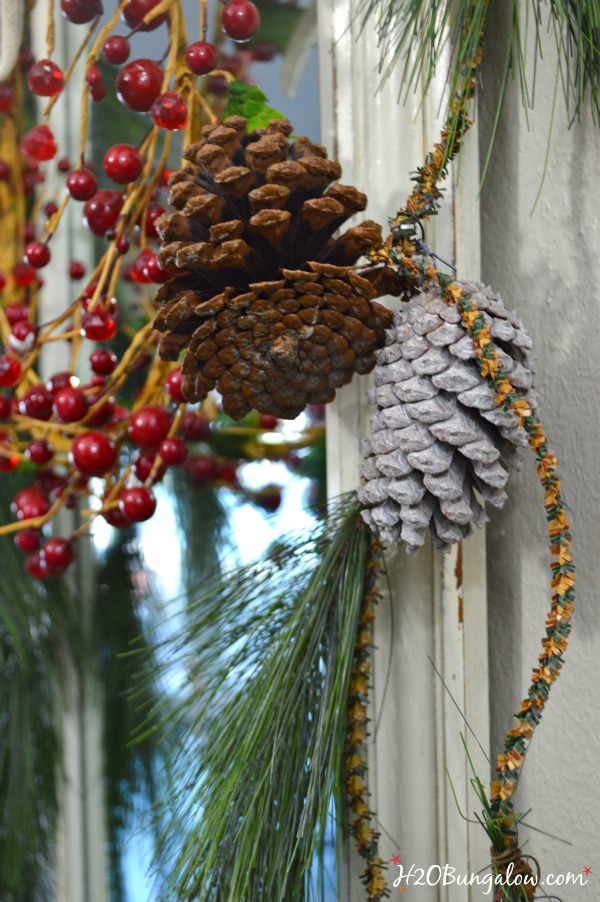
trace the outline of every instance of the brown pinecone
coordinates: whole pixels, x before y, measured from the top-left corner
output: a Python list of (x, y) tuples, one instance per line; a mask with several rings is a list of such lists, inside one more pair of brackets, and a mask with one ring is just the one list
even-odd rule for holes
[[(413, 553), (424, 543), (427, 527), (431, 532), (436, 549), (444, 551), (470, 533), (472, 522), (481, 527), (487, 518), (475, 493), (494, 506), (502, 506), (507, 497), (504, 488), (509, 476), (507, 465), (519, 466), (517, 449), (527, 444), (525, 433), (518, 425), (516, 415), (499, 407), (487, 380), (481, 375), (472, 343), (457, 309), (444, 302), (436, 288), (413, 297), (394, 318), (394, 327), (387, 332), (386, 347), (378, 351), (374, 386), (368, 398), (379, 409), (371, 418), (371, 436), (365, 440), (365, 459), (360, 469), (364, 482), (357, 494), (364, 507), (363, 518), (388, 543), (402, 543)], [(533, 346), (519, 319), (509, 313), (499, 297), (479, 283), (460, 282), (483, 313), (513, 385), (525, 393), (533, 410), (537, 403), (532, 388), (532, 362), (527, 352)]]
[(368, 220), (334, 239), (333, 235), (348, 218), (366, 208), (366, 197), (354, 188), (332, 183), (342, 174), (339, 164), (326, 158), (325, 148), (302, 136), (288, 141), (292, 128), (288, 120), (275, 120), (266, 128), (247, 134), (245, 119), (234, 116), (215, 126), (204, 127), (202, 141), (187, 148), (184, 155), (189, 164), (170, 176), (170, 203), (179, 211), (162, 215), (155, 223), (165, 245), (158, 256), (162, 265), (178, 272), (158, 290), (156, 301), (160, 308), (153, 325), (162, 334), (158, 347), (162, 359), (176, 360), (185, 348), (183, 392), (188, 401), (199, 401), (215, 386), (222, 395), (224, 410), (237, 420), (252, 408), (278, 417), (293, 418), (308, 404), (331, 401), (338, 387), (350, 381), (354, 372), (367, 373), (375, 364), (374, 350), (382, 345), (393, 315), (372, 299), (386, 293), (399, 294), (404, 284), (390, 267), (349, 268), (381, 239), (381, 228)]

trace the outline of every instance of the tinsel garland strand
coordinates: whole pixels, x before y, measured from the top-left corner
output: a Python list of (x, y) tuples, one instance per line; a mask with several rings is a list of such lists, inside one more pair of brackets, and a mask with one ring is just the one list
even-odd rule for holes
[(368, 795), (366, 778), (367, 770), (367, 715), (369, 680), (373, 643), (372, 626), (375, 615), (375, 607), (380, 597), (376, 587), (381, 571), (381, 542), (373, 535), (366, 563), (365, 594), (359, 622), (354, 664), (350, 682), (348, 701), (348, 727), (345, 769), (345, 777), (353, 819), (349, 829), (355, 839), (358, 853), (367, 863), (362, 878), (368, 893), (367, 902), (379, 902), (382, 898), (389, 897), (389, 889), (383, 872), (385, 865), (378, 853), (378, 842), (380, 835), (372, 826), (373, 814), (367, 802)]

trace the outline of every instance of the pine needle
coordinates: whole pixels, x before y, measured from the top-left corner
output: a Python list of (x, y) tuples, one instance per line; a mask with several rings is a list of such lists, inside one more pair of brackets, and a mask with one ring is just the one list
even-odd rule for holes
[(246, 566), (205, 586), (189, 606), (187, 624), (158, 650), (163, 662), (162, 678), (175, 688), (169, 705), (152, 709), (144, 735), (162, 736), (168, 729), (176, 729), (180, 749), (170, 762), (172, 781), (156, 814), (162, 823), (158, 862), (166, 876), (162, 898), (248, 902), (305, 902), (314, 856), (322, 860), (332, 797), (340, 820), (345, 801), (343, 763), (347, 724), (347, 699), (365, 583), (365, 564), (371, 540), (353, 496), (348, 496), (310, 530), (277, 542), (257, 565)]

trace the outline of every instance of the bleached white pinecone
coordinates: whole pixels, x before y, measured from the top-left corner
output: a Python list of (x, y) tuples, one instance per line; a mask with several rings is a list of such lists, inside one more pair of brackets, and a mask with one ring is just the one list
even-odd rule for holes
[[(412, 297), (395, 316), (393, 327), (387, 331), (386, 346), (377, 352), (374, 388), (369, 391), (369, 402), (377, 405), (377, 411), (371, 418), (371, 436), (364, 440), (365, 459), (361, 467), (362, 484), (358, 491), (365, 521), (388, 543), (404, 544), (410, 554), (423, 545), (429, 527), (436, 549), (444, 551), (470, 533), (472, 523), (481, 526), (488, 519), (476, 495), (500, 508), (507, 498), (505, 487), (509, 475), (508, 466), (519, 466), (518, 448), (528, 444), (523, 430), (518, 426), (515, 414), (500, 409), (487, 380), (481, 376), (473, 347), (457, 308), (444, 303), (437, 288)], [(524, 393), (534, 411), (537, 405), (532, 389), (532, 341), (517, 317), (507, 311), (500, 297), (479, 283), (460, 282), (461, 287), (469, 292), (487, 321), (513, 385)]]

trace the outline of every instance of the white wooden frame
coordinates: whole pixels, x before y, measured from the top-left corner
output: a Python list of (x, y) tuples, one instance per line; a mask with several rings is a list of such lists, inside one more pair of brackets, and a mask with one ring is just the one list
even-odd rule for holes
[[(484, 531), (465, 541), (457, 574), (457, 550), (441, 558), (428, 545), (413, 559), (400, 550), (386, 556), (391, 592), (380, 604), (375, 627), (374, 686), (371, 719), (370, 787), (382, 834), (379, 850), (385, 860), (399, 852), (406, 870), (413, 862), (422, 868), (449, 863), (459, 875), (473, 873), (488, 865), (488, 842), (482, 827), (468, 823), (459, 814), (453, 791), (463, 812), (471, 815), (477, 804), (469, 782), (471, 774), (460, 736), (464, 734), (478, 773), (485, 785), (489, 778), (489, 764), (465, 723), (465, 718), (485, 750), (489, 744), (488, 661)], [(401, 87), (396, 74), (381, 88), (377, 65), (379, 54), (372, 26), (362, 31), (354, 17), (357, 0), (318, 0), (322, 141), (343, 166), (343, 182), (354, 184), (369, 195), (368, 217), (385, 224), (411, 190), (410, 176), (439, 136), (440, 83), (424, 101), (421, 95), (410, 95), (404, 105), (398, 103)], [(476, 133), (469, 135), (462, 157), (462, 178), (457, 185), (449, 178), (441, 215), (428, 228), (427, 240), (443, 258), (455, 261), (459, 274), (477, 278), (479, 271), (478, 155)], [(328, 409), (328, 483), (331, 496), (357, 487), (361, 439), (368, 430), (367, 379), (356, 378)], [(341, 865), (343, 881), (341, 899), (358, 902), (366, 897), (359, 876), (365, 865), (353, 851)], [(422, 902), (466, 902), (464, 886), (418, 887)], [(392, 881), (400, 872), (390, 865), (387, 878)], [(475, 887), (469, 898), (478, 898)]]

